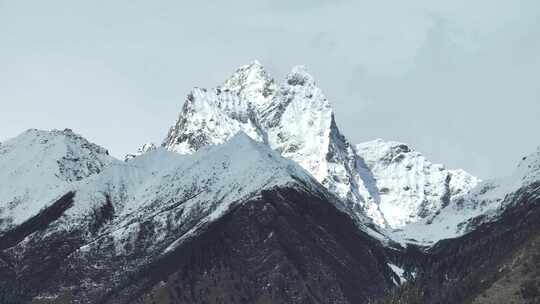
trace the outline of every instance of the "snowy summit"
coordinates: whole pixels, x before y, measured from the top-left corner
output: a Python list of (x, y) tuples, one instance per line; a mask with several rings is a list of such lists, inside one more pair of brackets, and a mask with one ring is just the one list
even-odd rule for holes
[(419, 153), (402, 144), (378, 140), (353, 146), (339, 130), (331, 104), (317, 84), (313, 76), (309, 74), (304, 66), (295, 66), (279, 84), (272, 78), (258, 61), (238, 68), (223, 84), (214, 89), (195, 88), (187, 97), (177, 121), (171, 128), (162, 145), (166, 149), (183, 154), (195, 152), (204, 146), (223, 143), (241, 130), (257, 141), (265, 143), (285, 157), (297, 162), (329, 190), (348, 203), (348, 214), (360, 221), (367, 215), (375, 224), (385, 228), (399, 228), (409, 223), (413, 223), (434, 214), (441, 208), (447, 205), (453, 197), (467, 192), (477, 184), (476, 178), (461, 170), (449, 170), (440, 165), (432, 164)]

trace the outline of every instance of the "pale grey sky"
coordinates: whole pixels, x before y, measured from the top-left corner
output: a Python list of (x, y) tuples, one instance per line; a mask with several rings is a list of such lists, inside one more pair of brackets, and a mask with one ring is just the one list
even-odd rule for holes
[(379, 138), (407, 142), (434, 161), (465, 169), (483, 178), (507, 174), (522, 156), (534, 150), (540, 143), (540, 2), (536, 0), (372, 1), (321, 0), (311, 1), (144, 1), (130, 0), (108, 1), (50, 1), (0, 0), (0, 141), (14, 136), (29, 128), (71, 128), (120, 157), (148, 141), (160, 142), (176, 118), (185, 96), (192, 86), (213, 87), (222, 82), (236, 67), (257, 59), (279, 80), (294, 64), (306, 65), (333, 104), (339, 126), (353, 143)]

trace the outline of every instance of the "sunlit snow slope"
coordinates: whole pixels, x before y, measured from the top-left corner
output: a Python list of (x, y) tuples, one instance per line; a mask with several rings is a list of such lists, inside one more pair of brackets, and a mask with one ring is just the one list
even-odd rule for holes
[(412, 224), (406, 226), (401, 230), (394, 232), (394, 238), (403, 242), (418, 242), (422, 244), (432, 244), (442, 239), (457, 237), (471, 231), (480, 224), (495, 220), (509, 207), (519, 201), (522, 194), (538, 192), (540, 179), (540, 148), (535, 152), (530, 154), (521, 160), (513, 174), (506, 177), (479, 182), (477, 186), (466, 193), (457, 196), (446, 206), (433, 215)]
[(42, 131), (31, 129), (14, 138), (0, 144), (0, 232), (21, 223), (37, 213), (69, 190), (74, 188), (84, 180), (99, 173), (109, 166), (119, 161), (109, 156), (107, 150), (90, 142), (69, 130)]
[(452, 200), (468, 192), (477, 185), (478, 181), (476, 178), (462, 170), (450, 170), (439, 164), (433, 164), (421, 154), (406, 144), (378, 139), (373, 141), (363, 143), (356, 145), (357, 153), (364, 158), (369, 169), (373, 172), (380, 195), (380, 209), (391, 228), (401, 228), (410, 223), (414, 223), (435, 214), (439, 210), (450, 204)]

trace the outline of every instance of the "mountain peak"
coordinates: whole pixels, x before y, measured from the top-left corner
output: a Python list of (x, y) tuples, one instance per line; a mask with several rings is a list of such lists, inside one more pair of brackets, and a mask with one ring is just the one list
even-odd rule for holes
[(471, 190), (479, 181), (473, 176), (462, 170), (450, 170), (439, 164), (435, 164), (431, 162), (409, 145), (399, 142), (378, 139), (356, 145), (356, 151), (366, 162), (367, 166), (374, 176), (380, 193), (379, 207), (391, 228), (401, 228), (408, 224), (417, 222), (434, 214), (442, 208), (450, 204), (453, 199)]
[[(259, 62), (255, 62), (238, 68), (222, 86), (214, 90), (199, 89), (189, 95), (176, 124), (170, 130), (163, 144), (168, 150), (175, 151), (183, 154), (195, 152), (204, 146), (222, 144), (241, 131), (246, 133), (232, 140), (246, 140), (246, 135), (257, 141), (265, 144), (286, 158), (294, 161), (314, 176), (316, 180), (326, 186), (331, 192), (353, 204), (363, 201), (360, 192), (365, 183), (361, 181), (362, 177), (356, 170), (358, 156), (354, 154), (352, 146), (339, 131), (333, 120), (333, 111), (329, 101), (316, 85), (313, 78), (304, 66), (295, 66), (278, 87)], [(352, 217), (366, 219), (358, 205), (355, 210), (351, 210)], [(200, 103), (204, 107), (200, 109), (195, 105)]]
[(20, 223), (32, 216), (42, 208), (58, 197), (64, 194), (75, 184), (83, 180), (100, 173), (105, 168), (117, 162), (117, 160), (108, 155), (107, 150), (87, 140), (81, 136), (68, 129), (47, 131), (34, 129), (30, 129), (15, 137), (4, 142), (0, 147), (0, 208), (6, 211), (1, 215), (9, 219), (2, 224), (0, 220), (0, 232), (12, 224)]
[(315, 84), (313, 76), (309, 74), (306, 67), (302, 65), (297, 65), (299, 66), (294, 66), (291, 71), (287, 74), (286, 79), (287, 84), (295, 86), (298, 85), (304, 86), (305, 85), (313, 85)]
[[(378, 140), (354, 148), (341, 133), (335, 121), (331, 104), (303, 65), (293, 67), (278, 88), (260, 63), (256, 62), (238, 68), (222, 86), (214, 90), (195, 89), (188, 97), (177, 122), (171, 129), (163, 145), (166, 149), (184, 154), (192, 153), (207, 145), (219, 145), (229, 140), (243, 142), (254, 140), (267, 145), (282, 156), (295, 162), (307, 171), (319, 182), (351, 206), (350, 215), (358, 220), (366, 214), (379, 226), (399, 227), (427, 216), (442, 206), (447, 205), (452, 195), (460, 193), (470, 188), (464, 181), (476, 181), (466, 174), (452, 173), (443, 166), (430, 163), (423, 156), (408, 145), (397, 142)], [(415, 174), (426, 176), (426, 183), (415, 178)], [(394, 178), (397, 174), (403, 178), (399, 181)]]
[(239, 67), (218, 89), (222, 91), (230, 91), (245, 95), (248, 97), (257, 99), (258, 95), (268, 96), (273, 92), (274, 81), (264, 67), (259, 61), (255, 60), (249, 64)]
[(36, 150), (43, 150), (42, 152), (56, 148), (62, 147), (81, 146), (85, 149), (97, 155), (101, 155), (108, 156), (109, 154), (108, 150), (96, 144), (90, 142), (86, 139), (72, 130), (67, 128), (62, 130), (55, 129), (51, 130), (42, 130), (32, 128), (34, 129), (28, 129), (17, 136), (4, 142), (4, 148), (12, 147), (10, 149), (16, 149), (20, 147), (25, 147), (27, 153), (33, 152), (27, 149), (31, 147)]

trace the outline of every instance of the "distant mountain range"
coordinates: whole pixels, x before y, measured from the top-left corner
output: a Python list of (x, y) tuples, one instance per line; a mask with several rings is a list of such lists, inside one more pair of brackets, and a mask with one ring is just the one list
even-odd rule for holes
[(161, 144), (148, 143), (122, 161), (111, 157), (106, 149), (90, 142), (69, 129), (48, 131), (30, 130), (0, 144), (0, 303), (497, 303), (537, 303), (540, 299), (540, 241), (536, 232), (540, 223), (540, 150), (523, 158), (512, 176), (483, 182), (463, 170), (432, 163), (408, 144), (379, 139), (354, 145), (339, 130), (330, 102), (305, 67), (294, 67), (282, 82), (275, 81), (257, 61), (237, 69), (224, 83), (213, 89), (194, 88), (188, 95), (177, 119)]

